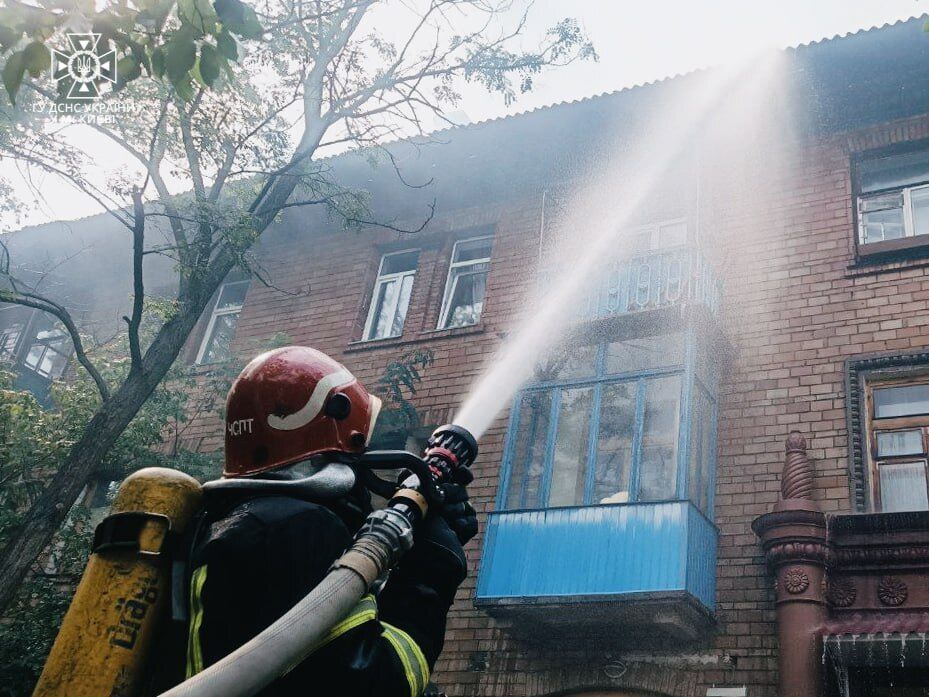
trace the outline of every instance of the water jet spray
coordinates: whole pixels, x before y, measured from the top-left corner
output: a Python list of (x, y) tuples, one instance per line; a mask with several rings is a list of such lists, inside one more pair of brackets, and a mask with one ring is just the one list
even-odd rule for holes
[[(724, 67), (679, 78), (679, 87), (671, 102), (654, 106), (654, 113), (643, 119), (633, 153), (618, 146), (607, 162), (621, 172), (593, 171), (570, 205), (563, 227), (573, 232), (586, 231), (583, 237), (563, 240), (551, 254), (562, 272), (546, 293), (538, 295), (529, 294), (524, 305), (533, 308), (533, 314), (521, 322), (511, 333), (472, 388), (454, 419), (454, 423), (460, 424), (478, 437), (482, 435), (528, 377), (537, 359), (563, 337), (570, 323), (571, 310), (604, 259), (622, 260), (624, 254), (616, 255), (616, 248), (624, 245), (619, 233), (630, 226), (637, 211), (662, 182), (664, 176), (694, 143), (704, 127), (730, 135), (734, 128), (750, 129), (756, 112), (747, 113), (746, 105), (754, 109), (768, 91), (779, 66), (777, 56), (768, 54), (754, 59), (751, 63)], [(738, 117), (737, 124), (724, 117), (724, 109)]]

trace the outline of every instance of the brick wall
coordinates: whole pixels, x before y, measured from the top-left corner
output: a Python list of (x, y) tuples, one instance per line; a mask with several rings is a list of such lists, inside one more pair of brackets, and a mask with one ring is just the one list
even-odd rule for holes
[[(748, 685), (752, 697), (774, 696), (776, 679), (773, 593), (750, 522), (776, 502), (785, 435), (796, 427), (808, 437), (816, 468), (817, 497), (826, 512), (850, 511), (844, 392), (844, 360), (865, 353), (929, 347), (928, 279), (923, 266), (892, 264), (855, 269), (849, 153), (908, 139), (929, 137), (929, 118), (923, 117), (858, 132), (778, 145), (770, 155), (780, 166), (752, 177), (710, 173), (700, 185), (701, 231), (705, 252), (725, 282), (721, 322), (732, 349), (720, 389), (716, 521), (720, 529), (718, 580), (718, 633), (709, 645), (681, 651), (615, 654), (595, 646), (532, 647), (510, 638), (504, 627), (473, 607), (472, 600), (482, 540), (480, 534), (467, 548), (472, 573), (460, 590), (449, 619), (445, 650), (434, 677), (449, 695), (547, 695), (582, 689), (629, 689), (686, 697), (705, 694), (708, 685)], [(236, 343), (239, 349), (283, 331), (292, 341), (317, 347), (347, 364), (364, 383), (372, 384), (389, 361), (416, 347), (430, 347), (436, 362), (426, 370), (415, 403), (436, 422), (448, 420), (520, 312), (523, 294), (536, 265), (541, 216), (540, 194), (438, 214), (424, 233), (406, 238), (396, 232), (348, 232), (317, 226), (294, 210), (262, 246), (262, 262), (278, 288), (252, 284), (240, 319)], [(453, 240), (485, 227), (495, 235), (484, 313), (480, 326), (435, 332)], [(408, 246), (422, 250), (403, 338), (359, 344), (380, 253)], [(494, 505), (506, 420), (504, 412), (483, 438), (471, 496), (482, 514)], [(222, 425), (212, 416), (200, 419), (188, 431), (206, 450), (221, 447)]]

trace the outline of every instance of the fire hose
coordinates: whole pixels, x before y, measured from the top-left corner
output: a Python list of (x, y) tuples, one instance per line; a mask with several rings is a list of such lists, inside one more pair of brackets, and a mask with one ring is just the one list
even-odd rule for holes
[[(335, 563), (321, 583), (276, 622), (226, 657), (174, 688), (159, 697), (250, 697), (298, 665), (309, 656), (331, 628), (347, 616), (379, 577), (392, 568), (413, 543), (413, 530), (431, 505), (442, 505), (442, 493), (437, 485), (447, 481), (469, 479), (468, 469), (476, 457), (477, 445), (472, 435), (460, 426), (446, 425), (435, 430), (429, 440), (423, 457), (400, 451), (367, 452), (360, 460), (361, 470), (407, 468), (413, 473), (399, 487), (389, 486), (391, 495), (387, 507), (371, 513), (350, 547)], [(388, 493), (388, 484), (371, 474), (366, 483), (378, 494)]]

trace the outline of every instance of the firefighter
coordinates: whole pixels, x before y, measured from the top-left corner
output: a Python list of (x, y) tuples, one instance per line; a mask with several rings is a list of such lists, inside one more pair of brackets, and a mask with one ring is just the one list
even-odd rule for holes
[[(370, 494), (351, 464), (366, 449), (381, 405), (342, 364), (311, 348), (291, 346), (264, 353), (249, 363), (232, 386), (227, 402), (223, 480), (205, 486), (206, 512), (190, 552), (190, 612), (187, 654), (188, 678), (241, 646), (284, 614), (321, 581), (334, 561), (341, 555), (372, 508)], [(467, 574), (462, 546), (477, 533), (477, 520), (463, 486), (446, 483), (443, 509), (429, 513), (415, 531), (413, 548), (402, 558), (376, 597), (370, 594), (311, 651), (306, 659), (263, 691), (262, 695), (297, 696), (419, 697), (427, 688), (430, 672), (442, 649), (447, 614), (456, 590)]]

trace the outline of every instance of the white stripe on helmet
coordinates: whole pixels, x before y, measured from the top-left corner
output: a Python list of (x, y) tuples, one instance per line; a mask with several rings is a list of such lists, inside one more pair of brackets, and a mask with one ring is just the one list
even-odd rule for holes
[(317, 383), (307, 403), (298, 411), (283, 417), (272, 414), (267, 417), (268, 425), (274, 429), (288, 431), (300, 428), (308, 424), (319, 414), (330, 391), (335, 388), (351, 383), (356, 378), (346, 369), (344, 368), (325, 376)]
[(370, 395), (370, 413), (367, 434), (365, 444), (369, 443), (374, 431), (375, 425), (382, 406), (382, 400), (374, 395)]

